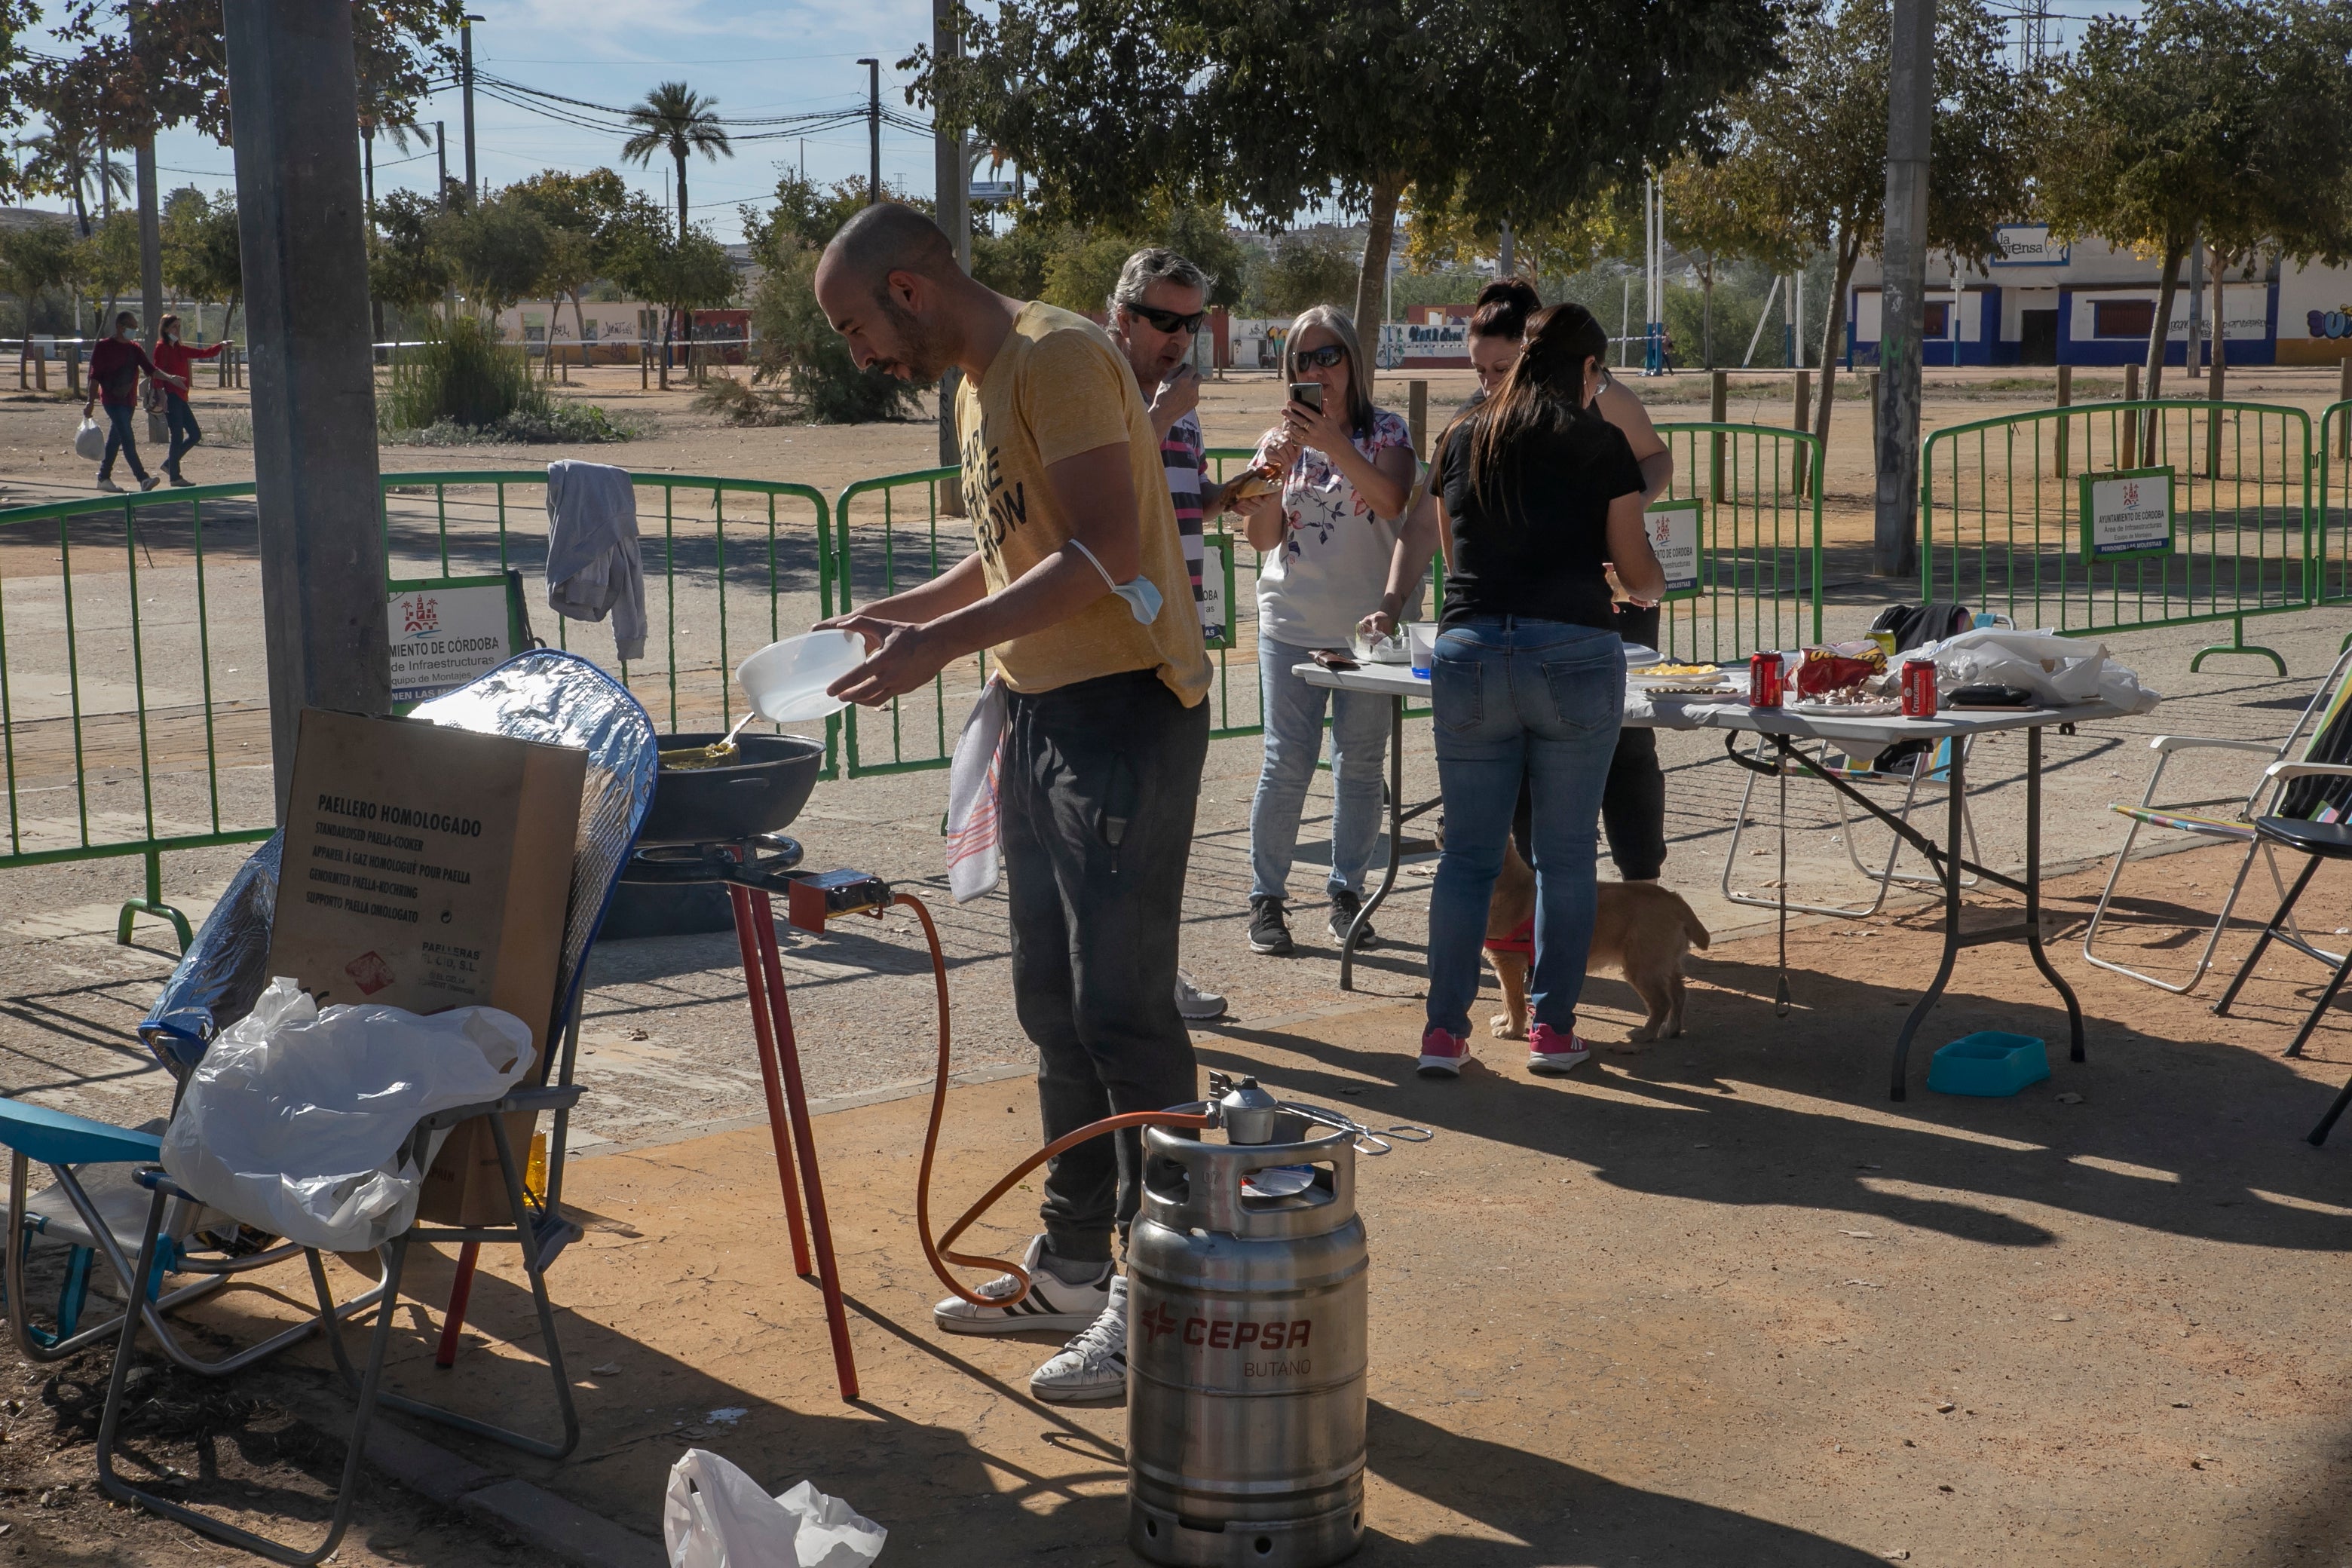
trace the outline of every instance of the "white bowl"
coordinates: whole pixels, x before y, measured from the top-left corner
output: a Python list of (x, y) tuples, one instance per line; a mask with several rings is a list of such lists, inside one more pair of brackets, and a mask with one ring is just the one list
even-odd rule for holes
[(737, 668), (736, 679), (761, 716), (773, 723), (821, 719), (837, 711), (845, 705), (825, 689), (867, 659), (865, 639), (856, 633), (836, 628), (811, 632), (771, 644), (750, 655)]

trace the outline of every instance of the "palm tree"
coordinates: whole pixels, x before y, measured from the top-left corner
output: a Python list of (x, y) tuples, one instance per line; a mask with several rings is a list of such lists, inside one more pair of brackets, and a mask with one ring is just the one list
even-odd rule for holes
[[(622, 147), (624, 160), (645, 165), (659, 151), (667, 150), (674, 159), (677, 180), (678, 237), (682, 245), (688, 235), (688, 209), (687, 171), (689, 152), (698, 151), (713, 163), (722, 154), (732, 157), (732, 145), (715, 111), (717, 100), (695, 93), (682, 81), (662, 83), (646, 95), (645, 101), (628, 111), (628, 121), (639, 128)], [(693, 319), (688, 312), (685, 322), (691, 354)], [(668, 368), (669, 349), (665, 343), (664, 368)]]
[(715, 111), (717, 100), (701, 97), (682, 82), (665, 82), (647, 94), (645, 101), (628, 111), (628, 121), (639, 128), (623, 145), (624, 161), (646, 165), (657, 152), (667, 151), (674, 160), (677, 186), (677, 223), (681, 241), (686, 236), (688, 212), (687, 170), (689, 153), (698, 151), (713, 163), (721, 155), (732, 156), (732, 145)]
[(130, 178), (122, 164), (108, 160), (96, 132), (53, 121), (48, 131), (18, 142), (30, 155), (25, 168), (30, 188), (67, 196), (74, 206), (79, 234), (85, 238), (90, 234), (89, 205), (105, 205), (110, 195), (129, 198)]

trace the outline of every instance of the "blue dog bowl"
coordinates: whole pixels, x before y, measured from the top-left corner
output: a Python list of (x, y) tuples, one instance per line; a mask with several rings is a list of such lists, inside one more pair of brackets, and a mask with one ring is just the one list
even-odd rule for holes
[(1979, 1031), (1951, 1042), (1935, 1052), (1927, 1085), (1931, 1090), (1956, 1095), (2005, 1098), (2051, 1076), (2044, 1044), (2042, 1038), (1993, 1031)]

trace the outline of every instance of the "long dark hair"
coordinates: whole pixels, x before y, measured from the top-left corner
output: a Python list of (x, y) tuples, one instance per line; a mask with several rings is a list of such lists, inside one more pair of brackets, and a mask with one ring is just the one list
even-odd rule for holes
[(1591, 310), (1579, 303), (1566, 302), (1538, 312), (1528, 321), (1525, 347), (1507, 373), (1502, 386), (1474, 414), (1469, 453), (1469, 490), (1489, 510), (1517, 513), (1517, 497), (1503, 498), (1505, 460), (1512, 448), (1529, 438), (1557, 432), (1585, 415), (1583, 390), (1587, 365), (1595, 359), (1605, 361), (1608, 342), (1605, 331)]
[(1525, 335), (1529, 319), (1544, 308), (1536, 289), (1524, 279), (1514, 278), (1487, 284), (1478, 295), (1468, 329), (1469, 336), (1520, 341)]

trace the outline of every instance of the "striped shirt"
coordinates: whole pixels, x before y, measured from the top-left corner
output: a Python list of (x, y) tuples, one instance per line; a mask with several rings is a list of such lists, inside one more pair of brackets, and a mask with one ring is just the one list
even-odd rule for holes
[(1196, 414), (1189, 411), (1173, 425), (1161, 443), (1162, 460), (1195, 603), (1206, 614), (1202, 582), (1204, 556), (1203, 530), (1205, 468), (1204, 439)]

